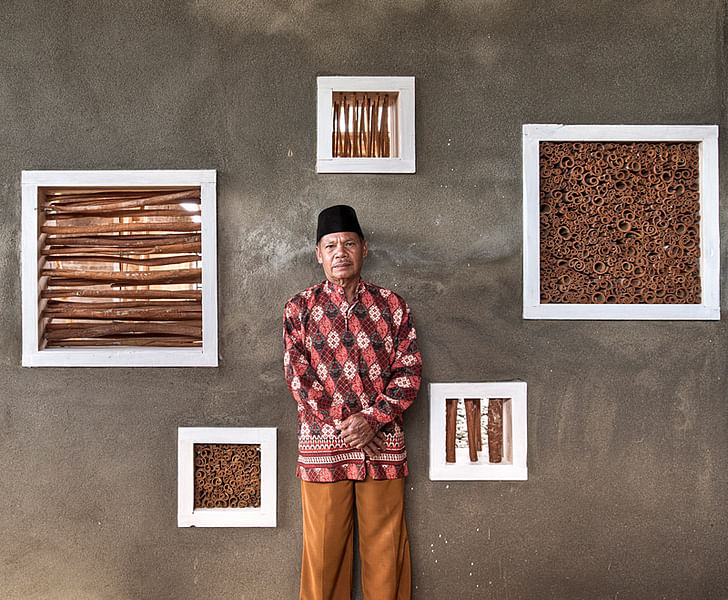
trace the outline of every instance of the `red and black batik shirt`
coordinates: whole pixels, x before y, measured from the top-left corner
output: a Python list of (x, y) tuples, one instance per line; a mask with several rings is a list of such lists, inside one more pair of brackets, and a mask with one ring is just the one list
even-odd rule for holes
[[(375, 479), (395, 479), (408, 474), (401, 413), (415, 400), (420, 384), (422, 365), (409, 307), (403, 299), (393, 292), (364, 281), (359, 282), (352, 303), (347, 301), (343, 288), (326, 281), (294, 296), (286, 303), (284, 317), (284, 365), (287, 384), (298, 404), (298, 451), (297, 476), (306, 481), (329, 482), (349, 479), (362, 480), (369, 476)], [(349, 447), (342, 439), (339, 431), (341, 422), (353, 413), (361, 413), (375, 430), (384, 433), (386, 447), (377, 458), (370, 458), (361, 450)]]

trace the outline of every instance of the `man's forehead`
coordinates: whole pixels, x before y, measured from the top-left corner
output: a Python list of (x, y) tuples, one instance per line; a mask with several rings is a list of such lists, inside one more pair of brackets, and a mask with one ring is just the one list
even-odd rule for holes
[(360, 239), (358, 233), (354, 232), (335, 232), (323, 236), (319, 242), (320, 244), (324, 244), (328, 242), (342, 240), (346, 240), (353, 239), (359, 241)]

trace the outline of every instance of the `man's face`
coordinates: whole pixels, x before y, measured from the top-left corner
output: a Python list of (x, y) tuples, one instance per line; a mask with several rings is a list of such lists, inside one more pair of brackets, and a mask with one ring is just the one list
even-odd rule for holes
[(335, 284), (343, 286), (349, 282), (358, 280), (360, 275), (364, 259), (367, 255), (367, 242), (361, 239), (357, 233), (351, 232), (339, 232), (323, 236), (315, 248), (317, 260), (322, 265), (328, 280)]

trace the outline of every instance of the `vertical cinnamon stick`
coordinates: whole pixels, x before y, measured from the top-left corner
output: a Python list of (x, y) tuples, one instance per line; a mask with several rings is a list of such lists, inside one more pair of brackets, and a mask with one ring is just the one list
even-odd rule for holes
[(338, 122), (338, 104), (335, 100), (333, 103), (333, 112), (332, 135), (332, 157), (338, 157)]
[(481, 418), (482, 414), (481, 409), (481, 399), (479, 398), (475, 400), (475, 412), (476, 434), (477, 434), (476, 439), (477, 449), (479, 452), (482, 451), (482, 435)]
[(502, 461), (503, 447), (503, 403), (505, 399), (501, 398), (493, 398), (488, 400), (488, 420), (487, 431), (489, 455), (489, 462), (494, 463), (499, 463)]
[(351, 157), (359, 157), (359, 151), (360, 147), (359, 142), (358, 119), (358, 115), (359, 103), (356, 94), (354, 97), (353, 110), (352, 127), (353, 145)]
[(469, 455), (470, 461), (474, 462), (478, 462), (477, 437), (477, 429), (479, 429), (479, 422), (476, 422), (475, 418), (476, 412), (476, 399), (464, 399), (466, 418), (468, 439)]
[(346, 95), (343, 99), (344, 115), (344, 156), (350, 156), (350, 141), (349, 134), (350, 130), (349, 123), (349, 106), (346, 100)]
[(456, 445), (456, 433), (457, 407), (458, 399), (446, 399), (446, 462), (451, 463), (456, 463), (456, 455), (455, 451)]

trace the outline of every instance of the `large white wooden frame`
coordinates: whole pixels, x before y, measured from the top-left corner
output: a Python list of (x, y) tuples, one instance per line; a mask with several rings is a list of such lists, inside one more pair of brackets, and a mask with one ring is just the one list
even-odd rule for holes
[[(178, 527), (276, 527), (277, 473), (277, 428), (179, 427), (178, 432)], [(225, 508), (194, 508), (194, 444), (260, 444), (261, 460), (261, 507)]]
[[(719, 224), (718, 126), (709, 125), (580, 125), (527, 124), (523, 126), (523, 234), (524, 238), (523, 259), (523, 317), (527, 319), (555, 319), (716, 320), (720, 319), (719, 282), (720, 275)], [(651, 142), (699, 142), (700, 222), (700, 249), (701, 303), (688, 305), (644, 304), (544, 304), (540, 303), (539, 144), (543, 141), (570, 141)]]
[[(317, 173), (415, 173), (415, 77), (374, 77), (329, 76), (317, 78)], [(332, 127), (333, 115), (332, 94), (337, 91), (368, 92), (398, 92), (396, 124), (396, 131), (392, 131), (393, 143), (399, 150), (399, 156), (388, 158), (352, 158), (332, 157)]]
[[(21, 251), (23, 344), (22, 365), (32, 367), (52, 366), (117, 367), (188, 367), (197, 366), (216, 367), (218, 363), (217, 305), (216, 180), (216, 170), (101, 170), (97, 171), (22, 171), (22, 247)], [(38, 273), (40, 260), (38, 238), (38, 210), (39, 188), (48, 187), (118, 187), (145, 186), (199, 186), (201, 190), (202, 242), (202, 348), (154, 348), (134, 347), (48, 348), (39, 351), (39, 304)]]
[[(527, 480), (527, 384), (523, 382), (486, 382), (482, 383), (430, 383), (430, 463), (429, 476), (431, 480)], [(456, 399), (474, 398), (511, 398), (504, 405), (503, 425), (504, 429), (504, 449), (502, 463), (470, 462), (467, 448), (456, 448), (456, 463), (446, 463), (446, 399)]]

